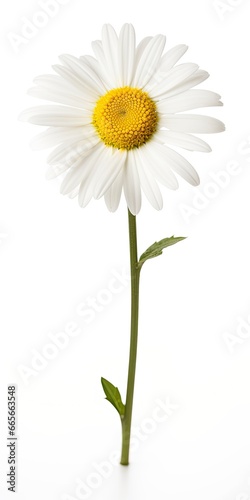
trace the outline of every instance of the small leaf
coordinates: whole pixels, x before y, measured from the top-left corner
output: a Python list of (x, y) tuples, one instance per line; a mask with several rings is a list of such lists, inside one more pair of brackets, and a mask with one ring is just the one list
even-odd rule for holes
[(166, 238), (158, 242), (156, 242), (152, 245), (142, 254), (138, 263), (138, 268), (140, 269), (146, 260), (157, 257), (163, 253), (163, 249), (167, 248), (167, 247), (175, 244), (185, 239), (185, 237), (175, 237), (173, 236), (169, 238)]
[(116, 387), (111, 383), (107, 380), (103, 378), (101, 378), (101, 382), (106, 396), (106, 398), (116, 409), (122, 418), (125, 412), (125, 406), (122, 402), (121, 396), (119, 391), (117, 387)]

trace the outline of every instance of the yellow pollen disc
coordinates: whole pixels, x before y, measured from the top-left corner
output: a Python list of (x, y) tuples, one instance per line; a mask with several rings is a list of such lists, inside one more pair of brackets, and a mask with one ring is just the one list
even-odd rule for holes
[(130, 150), (141, 146), (149, 140), (155, 132), (157, 128), (158, 116), (155, 104), (146, 92), (136, 88), (126, 87), (122, 87), (109, 91), (99, 99), (95, 107), (93, 115), (93, 123), (97, 131), (99, 136), (106, 146), (111, 146), (120, 149)]

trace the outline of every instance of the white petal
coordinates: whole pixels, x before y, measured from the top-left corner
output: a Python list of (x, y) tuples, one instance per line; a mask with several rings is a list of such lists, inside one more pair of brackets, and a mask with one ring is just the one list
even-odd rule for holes
[(48, 167), (46, 174), (46, 179), (48, 180), (52, 180), (54, 179), (63, 173), (67, 171), (70, 167), (70, 165), (64, 164), (56, 164)]
[(89, 202), (92, 197), (98, 199), (107, 191), (123, 169), (124, 164), (126, 160), (126, 153), (110, 148), (105, 147), (102, 145), (100, 153), (95, 160), (95, 164), (92, 163), (91, 175), (89, 175), (81, 183), (79, 191), (79, 203), (81, 207), (85, 207)]
[(41, 106), (30, 108), (24, 111), (20, 114), (19, 119), (23, 121), (27, 121), (34, 124), (46, 126), (64, 127), (75, 126), (80, 126), (90, 124), (92, 119), (90, 113), (80, 109), (57, 105), (49, 105), (45, 106)]
[(108, 89), (109, 91), (110, 87), (109, 80), (107, 76), (105, 70), (104, 72), (102, 66), (100, 63), (97, 59), (92, 56), (88, 55), (87, 55), (79, 57), (81, 58), (79, 59), (82, 60), (87, 64), (88, 64), (91, 69), (98, 75), (103, 84), (107, 91)]
[[(90, 184), (89, 183), (87, 184), (82, 184), (82, 190), (80, 185), (80, 187), (78, 197), (79, 206), (82, 208), (84, 208), (88, 205), (92, 198), (92, 192)], [(81, 194), (81, 198), (80, 196)]]
[[(68, 81), (67, 81), (62, 77), (58, 75), (42, 75), (35, 78), (34, 82), (42, 92), (42, 89), (50, 94), (54, 96), (54, 95), (59, 94), (60, 97), (65, 95), (77, 101), (78, 104), (82, 104), (78, 107), (82, 107), (88, 109), (93, 109), (93, 103), (88, 100), (85, 93), (82, 84), (81, 86), (81, 90)], [(37, 95), (37, 97), (45, 98), (47, 97)]]
[(149, 42), (151, 41), (153, 37), (145, 37), (145, 38), (141, 40), (141, 41), (138, 45), (136, 49), (135, 62), (135, 67), (137, 67), (144, 51)]
[(184, 80), (183, 82), (172, 88), (168, 91), (165, 93), (161, 95), (161, 99), (169, 98), (170, 97), (179, 94), (196, 86), (204, 81), (209, 77), (209, 73), (203, 70), (198, 70), (193, 74), (189, 77)]
[(142, 54), (139, 62), (137, 66), (135, 71), (135, 75), (133, 81), (133, 86), (137, 87), (142, 88), (147, 84), (152, 77), (159, 63), (162, 53), (164, 49), (166, 38), (162, 35), (158, 35), (153, 37), (146, 46)]
[(75, 147), (79, 144), (79, 140), (75, 140), (73, 139), (70, 141), (65, 141), (59, 145), (51, 152), (47, 158), (47, 163), (51, 165), (56, 164), (63, 161), (64, 159), (64, 164), (68, 162), (69, 158), (72, 158), (72, 156), (76, 157), (76, 152)]
[(83, 178), (88, 175), (88, 168), (86, 160), (86, 158), (84, 158), (76, 165), (75, 165), (73, 169), (72, 167), (66, 176), (65, 177), (61, 185), (60, 192), (64, 195), (68, 194), (78, 186), (79, 186)]
[(126, 151), (114, 150), (112, 152), (112, 148), (107, 148), (110, 150), (108, 155), (107, 155), (105, 160), (103, 159), (101, 163), (96, 176), (95, 177), (95, 185), (93, 191), (93, 196), (97, 199), (103, 196), (103, 195), (109, 188), (113, 183), (120, 172), (123, 169), (125, 161), (126, 161), (127, 153)]
[(181, 83), (195, 73), (198, 69), (198, 65), (190, 63), (187, 63), (176, 66), (166, 73), (161, 73), (159, 78), (159, 82), (155, 85), (153, 89), (149, 89), (151, 88), (147, 86), (146, 90), (150, 91), (150, 96), (155, 99), (163, 99), (162, 95), (164, 95), (173, 88)]
[(192, 89), (167, 99), (161, 100), (157, 103), (157, 108), (159, 112), (164, 114), (175, 113), (181, 112), (193, 109), (214, 106), (222, 106), (220, 99), (220, 95), (210, 91), (204, 90), (194, 90)]
[(86, 178), (86, 180), (83, 180), (79, 187), (78, 200), (80, 207), (82, 208), (86, 207), (91, 200), (93, 196), (93, 184), (92, 179), (90, 174), (89, 177)]
[(52, 66), (54, 70), (68, 82), (84, 95), (85, 100), (87, 100), (94, 103), (96, 102), (97, 95), (92, 91), (85, 85), (83, 83), (82, 79), (81, 79), (67, 67), (57, 64), (59, 65), (54, 65)]
[(125, 24), (122, 28), (119, 38), (119, 46), (118, 50), (119, 54), (118, 62), (119, 60), (120, 78), (120, 86), (130, 86), (133, 75), (134, 68), (135, 54), (135, 32), (134, 27), (130, 24)]
[(71, 199), (73, 199), (77, 197), (79, 193), (79, 186), (73, 190), (68, 194), (68, 198)]
[(50, 127), (46, 130), (34, 137), (31, 142), (30, 145), (33, 150), (39, 150), (49, 148), (67, 140), (78, 140), (95, 136), (95, 133), (92, 126), (85, 126), (83, 127), (68, 127)]
[(142, 161), (156, 178), (160, 181), (159, 182), (171, 189), (175, 190), (178, 189), (178, 182), (175, 176), (168, 165), (166, 152), (165, 151), (164, 146), (158, 144), (151, 140), (148, 144), (143, 147), (141, 147)]
[(93, 137), (86, 140), (86, 139), (66, 141), (61, 144), (55, 149), (52, 151), (46, 161), (51, 165), (61, 163), (66, 163), (70, 166), (77, 162), (79, 158), (81, 158), (87, 154), (90, 150), (96, 146), (99, 141), (98, 137)]
[(166, 159), (166, 162), (169, 166), (174, 171), (181, 176), (189, 183), (194, 186), (197, 186), (200, 182), (199, 177), (196, 171), (190, 163), (183, 157), (175, 151), (167, 147), (164, 147)]
[(161, 118), (161, 122), (162, 126), (166, 127), (172, 131), (180, 132), (197, 133), (216, 133), (221, 132), (225, 130), (225, 125), (220, 121), (214, 118), (207, 116), (196, 115), (184, 114), (178, 115), (167, 115)]
[(49, 90), (54, 90), (52, 91), (59, 90), (59, 89), (70, 93), (75, 95), (78, 97), (83, 97), (83, 96), (82, 92), (78, 91), (69, 81), (67, 81), (62, 77), (58, 75), (50, 74), (43, 74), (45, 75), (40, 75), (35, 78), (34, 78), (33, 82), (34, 84)]
[(93, 104), (83, 100), (83, 99), (67, 92), (65, 92), (59, 87), (54, 90), (46, 89), (42, 87), (36, 87), (30, 88), (27, 93), (33, 97), (38, 98), (63, 104), (91, 111), (93, 110)]
[(159, 140), (160, 143), (165, 144), (169, 144), (191, 151), (207, 152), (211, 152), (211, 147), (203, 140), (192, 135), (179, 132), (175, 132), (163, 130), (159, 130), (154, 136), (154, 140)]
[(158, 67), (154, 75), (150, 81), (148, 85), (151, 89), (165, 78), (165, 74), (170, 71), (186, 51), (189, 48), (185, 45), (178, 45), (170, 50), (162, 56)]
[(118, 38), (116, 33), (113, 27), (109, 24), (104, 24), (102, 31), (102, 44), (107, 70), (112, 74), (112, 80), (116, 82), (116, 87), (119, 80), (118, 54)]
[(117, 209), (119, 205), (121, 196), (124, 177), (124, 169), (122, 169), (116, 178), (114, 182), (107, 191), (106, 191), (104, 196), (106, 205), (110, 212), (115, 212)]
[(130, 211), (133, 215), (137, 215), (139, 213), (141, 206), (141, 190), (139, 177), (137, 169), (136, 158), (132, 149), (128, 154), (126, 163), (124, 171), (124, 185), (123, 185), (125, 197), (127, 202), (127, 205)]
[(67, 66), (71, 69), (71, 70), (82, 82), (84, 87), (87, 87), (89, 91), (93, 94), (94, 97), (98, 97), (104, 93), (106, 89), (101, 81), (94, 71), (82, 60), (70, 55), (65, 54), (60, 56), (60, 60)]
[(148, 200), (155, 209), (158, 210), (162, 209), (163, 201), (161, 193), (157, 183), (154, 177), (151, 173), (147, 168), (143, 161), (143, 155), (141, 155), (141, 148), (139, 148), (133, 152), (135, 153), (136, 159), (137, 168), (141, 186)]
[(188, 48), (188, 46), (183, 44), (181, 44), (174, 47), (167, 52), (163, 55), (159, 66), (158, 71), (168, 72), (181, 58), (184, 55)]
[(93, 150), (91, 150), (89, 154), (84, 156), (84, 157), (79, 159), (75, 165), (71, 168), (69, 172), (64, 179), (61, 186), (61, 190), (60, 190), (62, 194), (68, 194), (83, 182), (87, 178), (92, 175), (92, 171), (95, 164), (103, 149), (102, 145), (98, 144)]
[(92, 42), (92, 48), (99, 63), (101, 68), (102, 74), (106, 75), (105, 76), (105, 80), (107, 83), (110, 89), (116, 87), (117, 85), (117, 81), (115, 77), (114, 75), (113, 77), (113, 71), (111, 75), (106, 61), (102, 44), (102, 42), (98, 40), (99, 41)]

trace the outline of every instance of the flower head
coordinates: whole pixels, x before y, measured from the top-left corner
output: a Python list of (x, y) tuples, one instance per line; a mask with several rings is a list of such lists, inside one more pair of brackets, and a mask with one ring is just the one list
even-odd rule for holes
[(184, 45), (178, 45), (164, 54), (165, 37), (161, 35), (145, 38), (136, 46), (134, 26), (125, 23), (118, 37), (112, 26), (108, 25), (103, 26), (102, 40), (93, 42), (94, 57), (90, 56), (74, 57), (66, 54), (60, 57), (61, 64), (53, 67), (56, 74), (41, 76), (35, 79), (35, 87), (29, 90), (30, 95), (60, 104), (35, 107), (23, 112), (20, 118), (35, 124), (50, 127), (33, 140), (33, 148), (56, 147), (47, 159), (50, 166), (48, 174), (50, 178), (66, 172), (60, 191), (72, 197), (78, 195), (80, 206), (85, 207), (92, 198), (98, 199), (103, 196), (110, 211), (115, 211), (118, 207), (123, 189), (129, 210), (135, 215), (141, 210), (141, 189), (155, 209), (161, 209), (163, 202), (158, 182), (173, 190), (178, 188), (178, 175), (194, 186), (199, 184), (198, 174), (190, 163), (171, 147), (176, 147), (194, 151), (211, 152), (209, 144), (191, 134), (220, 132), (224, 130), (224, 124), (213, 117), (182, 113), (193, 109), (221, 105), (220, 96), (210, 91), (193, 89), (209, 77), (208, 73), (199, 69), (197, 65), (189, 63), (177, 64), (188, 48)]

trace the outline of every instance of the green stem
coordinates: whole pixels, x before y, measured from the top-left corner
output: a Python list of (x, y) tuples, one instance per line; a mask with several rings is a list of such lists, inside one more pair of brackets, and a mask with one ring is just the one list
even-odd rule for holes
[(121, 465), (128, 465), (129, 461), (129, 455), (130, 441), (132, 414), (135, 378), (137, 353), (138, 331), (139, 301), (139, 286), (140, 270), (137, 266), (138, 262), (137, 249), (136, 217), (128, 210), (129, 226), (130, 256), (131, 278), (131, 326), (130, 349), (127, 386), (127, 390), (125, 408), (125, 413), (122, 419), (122, 442)]

